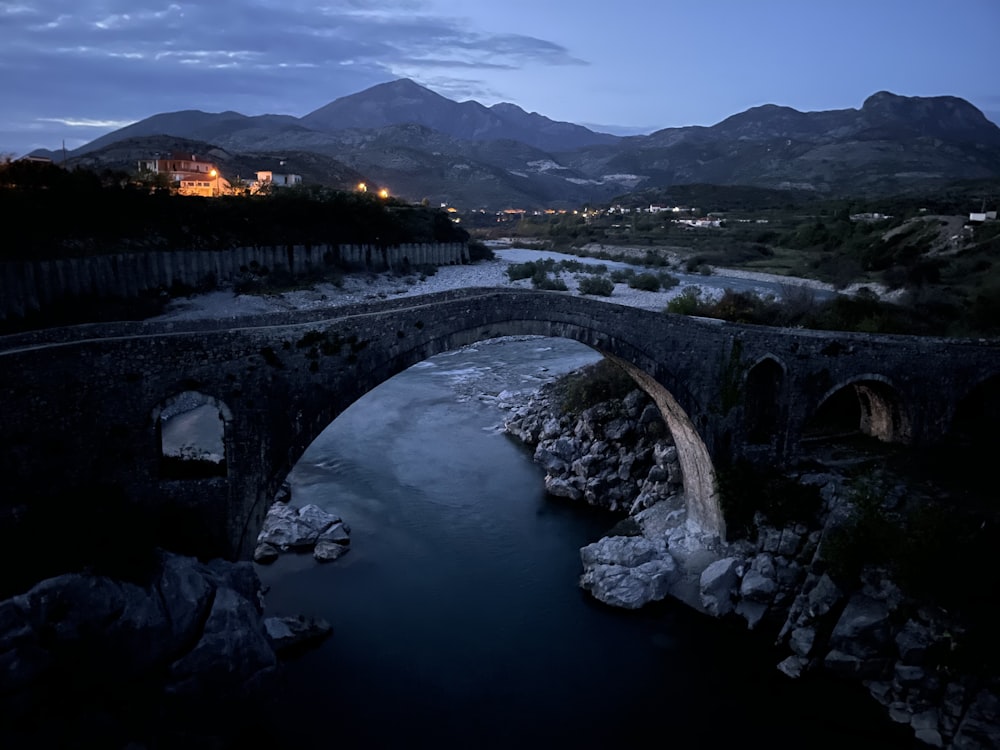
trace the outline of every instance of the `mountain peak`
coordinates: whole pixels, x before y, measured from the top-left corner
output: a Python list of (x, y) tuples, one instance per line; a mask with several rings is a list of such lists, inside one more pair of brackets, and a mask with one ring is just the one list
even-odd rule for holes
[(885, 106), (891, 106), (905, 101), (910, 97), (901, 96), (885, 90), (881, 90), (869, 96), (864, 102), (862, 106), (862, 110), (869, 108)]
[(866, 99), (859, 113), (873, 126), (904, 129), (914, 134), (927, 137), (954, 138), (991, 144), (1000, 143), (1000, 132), (979, 109), (964, 99), (952, 96), (919, 97), (898, 95), (887, 91), (879, 91)]
[(491, 106), (490, 109), (497, 113), (519, 114), (528, 114), (524, 109), (517, 105), (509, 102), (501, 102)]
[(368, 129), (407, 124), (417, 124), (459, 139), (473, 141), (515, 140), (546, 151), (569, 150), (583, 146), (618, 141), (617, 137), (593, 132), (581, 126), (553, 121), (536, 113), (528, 113), (516, 105), (505, 102), (489, 108), (473, 100), (459, 103), (434, 92), (406, 78), (376, 85), (359, 93), (339, 98), (300, 119), (303, 125), (316, 130), (332, 132), (348, 129)]
[(351, 96), (355, 96), (363, 94), (382, 94), (386, 93), (395, 94), (417, 95), (422, 94), (431, 94), (438, 97), (440, 95), (408, 78), (401, 78), (387, 82), (378, 84)]

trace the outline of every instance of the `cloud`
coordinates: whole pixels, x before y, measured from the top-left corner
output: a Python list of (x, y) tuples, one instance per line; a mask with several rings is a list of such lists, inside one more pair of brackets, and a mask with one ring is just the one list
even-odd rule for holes
[[(420, 2), (384, 0), (373, 3), (342, 1), (318, 8), (313, 3), (217, 0), (210, 3), (98, 0), (41, 0), (30, 6), (9, 6), (0, 17), (0, 29), (7, 41), (0, 53), (0, 71), (28, 79), (31, 86), (54, 87), (67, 95), (84, 83), (86, 75), (102, 75), (132, 83), (136, 67), (162, 86), (183, 66), (193, 66), (200, 71), (229, 70), (233, 76), (251, 76), (262, 70), (326, 70), (350, 64), (365, 72), (389, 74), (399, 66), (431, 68), (510, 69), (533, 65), (572, 65), (582, 63), (557, 44), (525, 35), (488, 33), (471, 30), (457, 20), (428, 14)], [(60, 77), (70, 71), (74, 87), (61, 85)]]
[(40, 122), (55, 123), (64, 125), (70, 127), (95, 128), (121, 128), (133, 124), (134, 120), (104, 120), (84, 119), (66, 118), (42, 117), (36, 119)]
[(0, 99), (5, 105), (0, 120), (0, 133), (14, 132), (41, 121), (89, 131), (123, 122), (174, 109), (237, 110), (250, 114), (269, 112), (304, 114), (336, 98), (400, 76), (409, 76), (429, 86), (441, 81), (444, 93), (474, 96), (484, 88), (476, 72), (585, 64), (560, 45), (530, 35), (488, 33), (469, 20), (437, 13), (428, 0), (328, 0), (321, 4), (299, 0), (174, 0), (18, 0), (0, 6)]

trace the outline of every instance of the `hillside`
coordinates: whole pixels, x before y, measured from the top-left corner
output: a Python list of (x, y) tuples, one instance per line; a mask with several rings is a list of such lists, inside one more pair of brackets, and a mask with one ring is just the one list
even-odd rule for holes
[[(788, 107), (764, 105), (734, 115), (710, 127), (667, 128), (648, 135), (619, 138), (524, 111), (512, 104), (482, 105), (473, 101), (457, 103), (405, 79), (337, 99), (300, 119), (285, 115), (245, 116), (235, 112), (212, 114), (192, 110), (159, 114), (102, 137), (69, 154), (76, 159), (125, 140), (166, 136), (199, 141), (233, 156), (268, 155), (280, 160), (295, 154), (296, 170), (308, 181), (345, 185), (361, 174), (410, 200), (453, 204), (465, 208), (571, 208), (635, 191), (696, 183), (801, 191), (820, 196), (885, 195), (928, 189), (958, 180), (1000, 180), (1000, 129), (969, 103), (956, 97), (906, 97), (882, 91), (870, 96), (860, 108), (803, 113)], [(238, 170), (254, 171), (260, 159), (241, 162)], [(90, 159), (105, 160), (107, 152)]]

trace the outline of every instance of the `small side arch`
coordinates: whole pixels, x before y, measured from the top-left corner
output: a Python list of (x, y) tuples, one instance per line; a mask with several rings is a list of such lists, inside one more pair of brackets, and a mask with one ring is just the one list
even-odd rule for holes
[(760, 445), (772, 443), (778, 434), (778, 428), (781, 421), (783, 399), (782, 394), (786, 369), (783, 363), (775, 357), (767, 355), (760, 359), (748, 370), (745, 381), (744, 417), (748, 443)]
[(153, 410), (151, 416), (160, 450), (160, 475), (162, 479), (198, 479), (228, 476), (226, 451), (228, 427), (232, 420), (232, 412), (226, 404), (212, 396), (196, 391), (184, 391), (166, 399)]
[(997, 426), (1000, 422), (1000, 374), (996, 374), (978, 383), (967, 392), (958, 403), (948, 433), (948, 440), (969, 457), (974, 457), (977, 463), (987, 463), (992, 460), (993, 448)]
[(905, 444), (910, 442), (912, 435), (911, 421), (898, 391), (889, 379), (877, 374), (865, 374), (854, 378), (831, 389), (823, 396), (818, 407), (811, 420), (806, 424), (805, 437), (836, 437), (858, 434), (870, 436), (884, 442)]

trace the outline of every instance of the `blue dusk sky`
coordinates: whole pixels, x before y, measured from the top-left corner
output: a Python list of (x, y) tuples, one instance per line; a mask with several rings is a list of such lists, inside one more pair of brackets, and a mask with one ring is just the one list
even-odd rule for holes
[(2, 0), (0, 8), (0, 153), (19, 155), (38, 147), (77, 147), (109, 131), (157, 113), (187, 109), (304, 115), (334, 99), (404, 76), (455, 100), (475, 99), (486, 105), (507, 100), (548, 117), (624, 134), (685, 125), (710, 125), (755, 105), (775, 103), (805, 111), (860, 107), (866, 97), (882, 89), (909, 96), (953, 95), (966, 99), (1000, 122), (1000, 0), (686, 0), (573, 0), (505, 0), (498, 2), (464, 0), (202, 0)]

